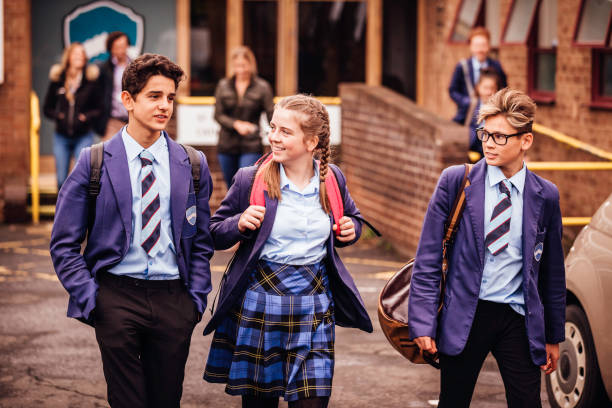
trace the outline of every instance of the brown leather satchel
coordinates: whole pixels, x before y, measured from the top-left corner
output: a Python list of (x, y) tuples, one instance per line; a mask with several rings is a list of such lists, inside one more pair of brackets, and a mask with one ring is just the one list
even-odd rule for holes
[[(413, 258), (391, 277), (380, 293), (378, 307), (379, 322), (384, 333), (390, 343), (400, 354), (414, 363), (421, 364), (427, 363), (439, 369), (438, 356), (426, 352), (422, 353), (414, 341), (411, 341), (408, 326), (408, 303), (411, 275), (415, 259)], [(438, 309), (438, 316), (442, 308), (446, 280), (447, 266), (447, 248), (451, 244), (457, 230), (462, 212), (465, 206), (465, 187), (470, 184), (467, 177), (472, 166), (471, 164), (465, 164), (465, 171), (464, 178), (447, 222), (447, 228), (442, 247), (443, 261), (441, 266), (440, 303)]]

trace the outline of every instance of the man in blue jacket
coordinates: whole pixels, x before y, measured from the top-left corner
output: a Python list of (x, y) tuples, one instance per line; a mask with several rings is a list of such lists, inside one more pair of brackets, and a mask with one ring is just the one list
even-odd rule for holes
[(540, 407), (540, 368), (548, 375), (556, 369), (560, 343), (564, 341), (565, 301), (566, 292), (559, 193), (555, 185), (527, 170), (523, 157), (533, 142), (532, 126), (536, 107), (532, 100), (522, 92), (506, 88), (494, 94), (481, 108), (479, 118), (485, 125), (476, 132), (482, 142), (485, 158), (475, 164), (469, 175), (470, 185), (465, 188), (466, 206), (461, 218), (454, 244), (450, 249), (447, 282), (441, 314), (437, 315), (439, 305), (443, 239), (445, 224), (464, 176), (464, 166), (454, 166), (444, 170), (428, 207), (414, 265), (409, 304), (409, 327), (411, 335), (422, 350), (431, 353), (439, 352), (441, 369), (441, 390), (439, 407), (469, 407), (472, 395), (481, 366), (490, 351), (496, 359), (504, 382), (508, 407)]
[[(59, 193), (51, 241), (51, 254), (57, 275), (69, 294), (68, 315), (94, 326), (101, 353), (104, 372), (108, 387), (108, 401), (112, 407), (179, 407), (184, 373), (192, 332), (205, 309), (207, 296), (211, 289), (209, 261), (214, 251), (209, 227), (210, 211), (208, 202), (213, 187), (205, 157), (201, 153), (200, 188), (196, 197), (189, 158), (184, 149), (168, 137), (164, 130), (172, 114), (176, 88), (184, 75), (182, 69), (162, 55), (145, 54), (132, 62), (125, 70), (122, 80), (122, 101), (128, 112), (128, 124), (104, 145), (99, 194), (95, 199), (88, 195), (91, 162), (90, 148), (84, 151)], [(86, 237), (87, 243), (81, 255), (81, 245)]]
[(462, 125), (469, 125), (472, 118), (470, 113), (474, 111), (475, 106), (478, 101), (478, 96), (475, 88), (479, 81), (480, 71), (486, 68), (492, 69), (496, 71), (499, 77), (499, 81), (500, 89), (507, 86), (507, 80), (506, 75), (498, 61), (493, 59), (488, 56), (490, 49), (490, 33), (485, 27), (476, 27), (470, 33), (469, 40), (471, 57), (460, 61), (455, 67), (449, 88), (449, 93), (451, 98), (457, 106), (457, 112), (452, 120)]

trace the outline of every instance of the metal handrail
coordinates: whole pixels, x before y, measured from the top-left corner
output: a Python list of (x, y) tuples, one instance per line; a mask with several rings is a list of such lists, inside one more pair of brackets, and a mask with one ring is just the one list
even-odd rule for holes
[(589, 171), (600, 170), (612, 170), (612, 162), (588, 162), (584, 161), (580, 162), (569, 162), (526, 162), (527, 167), (531, 170), (538, 170), (542, 171), (549, 170), (573, 171), (578, 170), (585, 170)]
[(32, 220), (33, 224), (38, 224), (40, 217), (40, 180), (39, 182), (40, 164), (39, 160), (40, 156), (39, 152), (40, 138), (39, 133), (41, 120), (40, 119), (39, 100), (35, 92), (31, 90), (30, 97), (30, 159), (31, 181)]
[[(189, 105), (215, 105), (215, 97), (211, 96), (181, 96), (176, 99), (178, 104)], [(321, 96), (316, 98), (322, 103), (328, 105), (341, 105), (341, 97), (331, 97)], [(282, 98), (281, 96), (277, 96), (273, 98), (275, 103), (279, 102)]]
[(566, 144), (577, 149), (585, 151), (598, 157), (607, 160), (612, 161), (612, 153), (608, 152), (604, 150), (584, 142), (542, 125), (535, 123), (533, 125), (533, 131), (552, 138), (559, 142)]

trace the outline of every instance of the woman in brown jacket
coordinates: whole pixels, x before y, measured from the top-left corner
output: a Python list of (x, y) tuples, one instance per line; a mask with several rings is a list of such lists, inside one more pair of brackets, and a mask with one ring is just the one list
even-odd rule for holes
[(221, 80), (217, 86), (215, 93), (215, 119), (220, 125), (219, 140), (217, 149), (218, 157), (225, 181), (229, 189), (233, 177), (239, 168), (252, 165), (261, 156), (263, 149), (259, 125), (261, 115), (264, 111), (270, 121), (274, 107), (272, 90), (268, 82), (257, 76), (257, 65), (253, 52), (247, 47), (241, 46), (234, 49), (231, 54), (232, 68), (232, 75)]

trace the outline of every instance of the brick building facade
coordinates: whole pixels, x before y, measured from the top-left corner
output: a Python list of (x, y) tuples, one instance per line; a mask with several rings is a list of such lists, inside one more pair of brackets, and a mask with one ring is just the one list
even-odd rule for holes
[(22, 221), (26, 219), (26, 203), (29, 169), (30, 94), (31, 86), (31, 54), (30, 1), (5, 1), (3, 3), (4, 33), (4, 81), (0, 86), (0, 124), (0, 191), (0, 223), (5, 220)]
[[(537, 122), (608, 151), (612, 151), (612, 110), (592, 106), (593, 47), (574, 44), (574, 36), (584, 1), (572, 0), (557, 0), (556, 36), (558, 44), (556, 48), (556, 71), (555, 80), (556, 94), (553, 103), (538, 103)], [(422, 95), (418, 98), (423, 107), (446, 118), (451, 118), (455, 111), (455, 106), (448, 94), (448, 87), (456, 62), (469, 56), (468, 44), (451, 43), (449, 39), (458, 13), (467, 0), (435, 0), (420, 3), (425, 6), (423, 12), (425, 17), (418, 22), (423, 25), (420, 32), (424, 33), (425, 39), (420, 41), (428, 46), (419, 53), (419, 63), (425, 67), (422, 77), (418, 79), (422, 86)], [(529, 46), (525, 44), (505, 44), (502, 38), (496, 52), (508, 77), (508, 86), (523, 90), (528, 90), (528, 76)], [(502, 35), (513, 6), (513, 0), (498, 0), (499, 16), (490, 24), (497, 24)]]

